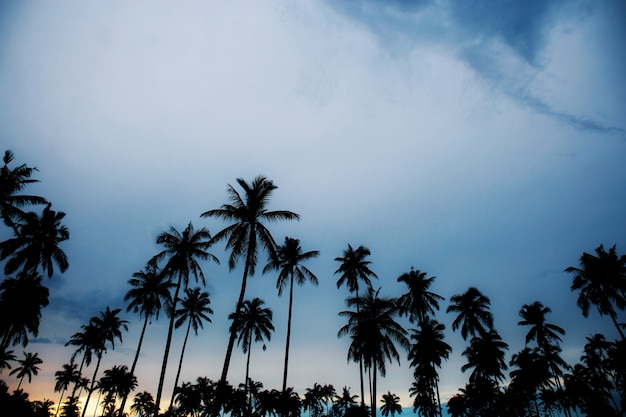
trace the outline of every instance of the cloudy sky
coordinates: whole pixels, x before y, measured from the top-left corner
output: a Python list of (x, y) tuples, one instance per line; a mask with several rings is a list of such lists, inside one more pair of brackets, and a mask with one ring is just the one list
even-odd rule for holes
[[(51, 294), (37, 341), (27, 347), (45, 359), (40, 373), (26, 389), (34, 397), (59, 398), (53, 391), (54, 375), (74, 352), (63, 344), (91, 317), (107, 307), (123, 308), (128, 278), (159, 250), (154, 238), (172, 225), (181, 231), (189, 222), (217, 233), (225, 224), (198, 215), (227, 202), (226, 186), (263, 173), (278, 186), (269, 208), (293, 210), (301, 215), (301, 221), (270, 226), (278, 243), (287, 235), (301, 239), (303, 250), (320, 250), (320, 257), (307, 265), (319, 277), (320, 287), (296, 288), (289, 384), (302, 393), (315, 382), (358, 390), (358, 367), (345, 361), (349, 340), (336, 337), (347, 291), (336, 289), (335, 259), (348, 244), (369, 246), (382, 295), (397, 296), (402, 290), (395, 278), (414, 267), (437, 277), (432, 290), (447, 298), (474, 285), (491, 298), (496, 327), (514, 353), (522, 348), (525, 330), (516, 325), (520, 306), (538, 300), (553, 310), (549, 320), (565, 328), (564, 354), (569, 362), (578, 360), (585, 336), (597, 331), (616, 336), (609, 320), (593, 314), (585, 321), (577, 308), (565, 268), (602, 243), (626, 252), (626, 32), (626, 10), (622, 2), (606, 1), (421, 1), (105, 2), (3, 2), (0, 8), (0, 145), (15, 152), (17, 162), (37, 166), (39, 183), (27, 190), (52, 200), (54, 209), (64, 211), (72, 239), (62, 245), (70, 260), (70, 270), (47, 281)], [(218, 380), (227, 343), (227, 315), (234, 309), (242, 270), (228, 271), (223, 244), (210, 249), (223, 263), (204, 265), (215, 315), (199, 336), (190, 339), (180, 379), (190, 382), (200, 375)], [(246, 296), (259, 296), (274, 310), (276, 331), (266, 351), (253, 349), (251, 376), (269, 388), (280, 388), (288, 299), (276, 295), (274, 275), (255, 275)], [(167, 325), (163, 318), (151, 326), (138, 368), (139, 389), (156, 393)], [(440, 378), (444, 400), (465, 384), (462, 338), (449, 330), (453, 317), (445, 314), (446, 300), (437, 318), (447, 325), (447, 340), (455, 349)], [(105, 356), (101, 369), (131, 363), (140, 332), (140, 317), (128, 314), (131, 324), (122, 344)], [(379, 382), (379, 392), (395, 391), (407, 405), (411, 374), (404, 357), (402, 367), (390, 366), (387, 378)], [(183, 332), (175, 334), (165, 392), (171, 393)], [(237, 349), (228, 379), (243, 382), (245, 358)], [(2, 375), (14, 387), (14, 378)]]

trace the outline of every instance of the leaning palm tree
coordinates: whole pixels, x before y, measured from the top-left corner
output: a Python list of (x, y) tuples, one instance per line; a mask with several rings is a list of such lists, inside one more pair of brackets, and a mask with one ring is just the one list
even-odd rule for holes
[(121, 311), (120, 308), (112, 310), (107, 306), (105, 310), (100, 312), (99, 316), (95, 316), (90, 319), (90, 323), (94, 337), (94, 346), (92, 347), (96, 354), (97, 358), (96, 366), (91, 381), (91, 385), (84, 406), (82, 416), (84, 417), (86, 412), (91, 395), (94, 389), (97, 374), (103, 354), (107, 351), (107, 343), (111, 344), (113, 350), (115, 347), (115, 339), (122, 341), (122, 330), (128, 331), (127, 320), (120, 319), (118, 315)]
[(38, 353), (23, 352), (25, 358), (18, 360), (19, 366), (12, 370), (9, 375), (17, 374), (16, 376), (19, 380), (17, 390), (19, 390), (24, 378), (24, 377), (28, 376), (28, 381), (30, 384), (33, 375), (38, 375), (39, 369), (39, 365), (44, 362), (38, 357)]
[[(264, 342), (264, 340), (271, 340), (271, 334), (274, 329), (272, 322), (273, 314), (271, 309), (263, 307), (264, 301), (258, 298), (250, 300), (245, 300), (238, 316), (238, 320), (235, 320), (235, 313), (232, 314), (228, 317), (233, 320), (231, 331), (238, 335), (237, 344), (241, 346), (244, 353), (247, 353), (245, 383), (245, 387), (246, 395), (249, 391), (249, 371), (250, 359), (253, 337), (255, 342)], [(266, 345), (263, 345), (264, 350)], [(248, 405), (250, 410), (250, 403)]]
[(339, 330), (338, 336), (349, 335), (352, 339), (348, 353), (348, 359), (357, 360), (362, 359), (366, 369), (370, 371), (372, 376), (370, 397), (372, 417), (375, 417), (376, 405), (377, 373), (384, 377), (386, 373), (386, 361), (396, 359), (400, 363), (400, 356), (396, 348), (395, 343), (404, 348), (409, 348), (409, 343), (406, 337), (407, 331), (394, 319), (398, 314), (397, 300), (395, 298), (379, 297), (378, 292), (370, 288), (365, 296), (359, 299), (351, 297), (346, 300), (349, 307), (359, 307), (357, 311), (343, 311), (338, 314), (348, 318), (348, 323)]
[(552, 309), (543, 306), (542, 302), (536, 301), (531, 304), (527, 304), (523, 305), (519, 313), (520, 317), (524, 320), (519, 321), (517, 325), (524, 326), (531, 326), (526, 336), (525, 342), (527, 346), (532, 340), (536, 340), (537, 346), (543, 350), (553, 342), (561, 342), (559, 335), (565, 335), (565, 330), (555, 324), (547, 323), (545, 317)]
[(615, 245), (607, 252), (601, 244), (595, 251), (596, 255), (585, 253), (580, 257), (580, 268), (572, 267), (565, 268), (566, 272), (574, 274), (571, 287), (571, 291), (579, 291), (577, 303), (584, 316), (588, 316), (591, 305), (595, 305), (600, 315), (609, 315), (622, 339), (626, 340), (622, 328), (623, 324), (618, 323), (616, 308), (623, 311), (626, 307), (626, 255), (617, 256)]
[[(176, 305), (181, 287), (187, 288), (190, 275), (193, 275), (196, 281), (201, 280), (205, 286), (205, 278), (198, 261), (209, 259), (219, 263), (216, 257), (206, 251), (211, 244), (209, 231), (205, 228), (195, 231), (191, 221), (182, 233), (171, 227), (169, 232), (163, 232), (157, 236), (157, 243), (166, 248), (151, 259), (156, 263), (166, 258), (167, 260), (162, 272), (177, 279), (175, 290), (172, 300), (172, 312), (176, 311)], [(171, 314), (161, 371), (155, 404), (154, 416), (157, 417), (159, 410), (165, 375), (175, 320), (175, 315)]]
[(153, 411), (155, 406), (154, 398), (148, 391), (142, 391), (144, 392), (137, 393), (134, 398), (133, 403), (130, 408), (132, 412), (136, 414), (140, 417), (149, 417)]
[(289, 282), (289, 300), (286, 342), (284, 365), (282, 391), (286, 391), (287, 385), (288, 364), (292, 319), (293, 293), (294, 281), (299, 285), (304, 285), (305, 281), (310, 281), (313, 285), (318, 285), (318, 279), (310, 270), (301, 264), (306, 261), (315, 258), (319, 256), (319, 251), (310, 251), (303, 253), (298, 239), (286, 237), (283, 245), (277, 248), (276, 253), (277, 257), (271, 260), (266, 266), (263, 271), (264, 273), (271, 270), (280, 270), (277, 281), (278, 295), (281, 296), (284, 289)]
[(381, 402), (384, 404), (380, 408), (382, 415), (386, 417), (390, 415), (393, 417), (396, 413), (401, 415), (402, 411), (402, 407), (400, 403), (400, 398), (394, 393), (389, 392), (388, 390), (388, 394), (383, 394)]
[[(362, 281), (365, 285), (368, 291), (371, 287), (371, 281), (369, 277), (378, 278), (376, 274), (368, 267), (372, 262), (365, 259), (371, 254), (369, 249), (361, 245), (355, 251), (349, 243), (348, 248), (343, 251), (343, 256), (335, 258), (335, 261), (340, 262), (340, 267), (334, 272), (341, 275), (337, 282), (337, 288), (346, 285), (350, 293), (354, 293), (356, 298), (357, 318), (359, 311), (359, 282)], [(363, 375), (363, 364), (362, 359), (359, 359), (359, 363), (361, 398), (361, 406), (365, 406)]]
[(402, 274), (397, 280), (399, 282), (404, 282), (409, 290), (398, 299), (401, 315), (408, 315), (410, 321), (420, 323), (426, 322), (429, 314), (434, 314), (439, 308), (439, 302), (445, 298), (429, 290), (429, 289), (436, 277), (427, 278), (427, 273), (411, 268), (410, 272)]
[(28, 205), (39, 204), (48, 204), (47, 200), (39, 196), (18, 194), (25, 186), (40, 181), (30, 177), (37, 168), (31, 167), (24, 164), (11, 169), (8, 165), (14, 160), (14, 155), (11, 150), (6, 150), (2, 159), (4, 166), (0, 168), (0, 216), (5, 224), (13, 229), (17, 234), (17, 223), (25, 213), (20, 208)]
[(479, 335), (484, 336), (487, 332), (493, 328), (493, 316), (489, 310), (490, 304), (489, 298), (485, 296), (475, 287), (470, 287), (465, 293), (454, 295), (450, 298), (451, 303), (445, 312), (454, 312), (458, 313), (452, 325), (452, 329), (456, 330), (461, 326), (461, 335), (465, 341), (468, 335), (474, 336)]
[[(238, 177), (237, 182), (244, 192), (243, 198), (232, 185), (228, 185), (227, 191), (229, 195), (230, 203), (224, 205), (220, 208), (207, 211), (201, 214), (202, 217), (215, 217), (232, 223), (214, 236), (212, 241), (227, 240), (226, 248), (231, 250), (229, 261), (230, 270), (235, 268), (239, 259), (243, 258), (245, 263), (243, 273), (240, 292), (235, 309), (233, 327), (237, 327), (238, 315), (242, 308), (244, 300), (248, 276), (254, 276), (259, 252), (262, 248), (270, 254), (270, 258), (274, 258), (276, 244), (270, 232), (265, 226), (265, 222), (284, 220), (299, 220), (299, 215), (287, 210), (268, 211), (267, 207), (272, 193), (277, 187), (272, 181), (263, 176), (256, 176), (250, 184), (243, 179)], [(220, 382), (226, 381), (236, 334), (231, 330)]]
[[(183, 344), (177, 372), (174, 384), (174, 390), (178, 385), (179, 378), (182, 366), (186, 346), (190, 330), (193, 329), (196, 336), (198, 333), (198, 329), (203, 327), (203, 321), (212, 322), (208, 314), (213, 314), (213, 310), (209, 307), (210, 301), (208, 292), (202, 290), (198, 287), (191, 289), (189, 288), (185, 289), (185, 297), (181, 302), (182, 307), (174, 312), (176, 318), (175, 327), (179, 328), (187, 321), (187, 327)], [(170, 408), (172, 407), (174, 398), (174, 392), (170, 403)]]
[[(144, 317), (144, 321), (137, 348), (130, 372), (134, 376), (136, 366), (141, 349), (147, 325), (149, 321), (153, 317), (158, 320), (162, 306), (166, 304), (171, 297), (170, 290), (175, 284), (164, 274), (159, 269), (155, 262), (148, 262), (143, 271), (135, 272), (132, 279), (127, 282), (133, 287), (123, 296), (125, 301), (130, 301), (126, 311), (138, 312)], [(124, 394), (120, 408), (122, 414), (128, 397), (128, 396)]]
[(15, 237), (0, 243), (0, 260), (8, 259), (4, 269), (6, 275), (17, 271), (21, 266), (23, 271), (36, 271), (41, 266), (43, 273), (47, 272), (48, 277), (52, 277), (55, 263), (62, 273), (69, 267), (67, 256), (58, 244), (69, 239), (69, 230), (61, 223), (66, 213), (53, 211), (48, 203), (40, 216), (33, 212), (25, 213), (17, 227), (17, 232)]
[(55, 372), (55, 377), (56, 381), (54, 389), (55, 392), (61, 392), (59, 400), (59, 404), (55, 415), (59, 415), (58, 414), (60, 410), (64, 393), (71, 384), (75, 384), (79, 381), (81, 376), (78, 370), (78, 365), (74, 363), (64, 364), (62, 370)]

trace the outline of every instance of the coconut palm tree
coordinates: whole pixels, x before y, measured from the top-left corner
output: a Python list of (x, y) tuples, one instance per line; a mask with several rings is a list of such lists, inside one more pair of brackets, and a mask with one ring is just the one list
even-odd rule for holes
[(408, 348), (409, 343), (406, 337), (407, 332), (399, 323), (395, 321), (395, 317), (398, 313), (397, 300), (393, 298), (379, 297), (378, 292), (370, 288), (365, 296), (361, 298), (351, 297), (346, 300), (349, 307), (359, 307), (358, 312), (350, 310), (340, 312), (339, 315), (348, 318), (348, 323), (339, 330), (338, 336), (349, 335), (352, 339), (348, 353), (348, 359), (358, 360), (362, 358), (366, 369), (370, 371), (372, 376), (372, 391), (370, 396), (372, 417), (375, 417), (376, 409), (376, 399), (377, 377), (378, 372), (384, 377), (386, 373), (386, 361), (396, 359), (400, 363), (400, 356), (396, 348), (395, 343), (404, 348)]
[[(81, 326), (82, 331), (77, 332), (71, 336), (65, 346), (71, 345), (76, 346), (76, 350), (72, 355), (70, 361), (73, 363), (77, 355), (82, 352), (82, 356), (81, 363), (79, 367), (79, 374), (81, 374), (84, 366), (90, 366), (94, 353), (105, 349), (105, 347), (101, 337), (100, 338), (99, 330), (90, 319), (89, 324)], [(83, 385), (82, 380), (76, 382), (72, 391), (71, 397), (77, 397), (76, 392), (78, 388), (87, 388), (88, 382)]]
[(107, 306), (105, 310), (100, 312), (99, 316), (95, 316), (90, 319), (90, 323), (92, 326), (91, 331), (93, 335), (93, 345), (91, 348), (96, 353), (97, 361), (93, 376), (91, 380), (91, 385), (84, 406), (82, 416), (85, 415), (92, 392), (93, 392), (97, 374), (103, 354), (107, 351), (107, 343), (111, 343), (111, 348), (115, 349), (115, 339), (122, 341), (122, 330), (128, 331), (128, 321), (122, 319), (117, 315), (121, 312), (120, 308), (112, 310)]
[(21, 343), (23, 347), (27, 346), (29, 333), (37, 337), (41, 316), (41, 309), (48, 305), (49, 290), (41, 284), (42, 278), (37, 272), (21, 272), (16, 278), (6, 278), (0, 285), (0, 348), (6, 349), (11, 345)]
[[(101, 379), (100, 377), (100, 388), (108, 399), (113, 409), (115, 408), (116, 399), (120, 397), (124, 398), (130, 394), (137, 386), (137, 378), (129, 371), (127, 366), (123, 365), (118, 365), (104, 371)], [(118, 416), (122, 417), (123, 414), (121, 408)]]
[(626, 340), (625, 336), (621, 328), (623, 324), (618, 323), (616, 308), (623, 311), (626, 307), (626, 255), (617, 256), (615, 245), (607, 252), (601, 244), (595, 251), (596, 255), (585, 253), (580, 257), (580, 268), (569, 267), (564, 270), (574, 275), (571, 286), (571, 291), (580, 291), (576, 302), (584, 316), (588, 317), (590, 306), (594, 304), (600, 315), (608, 315), (611, 319), (622, 339)]
[(399, 282), (404, 282), (409, 290), (399, 298), (398, 302), (401, 315), (408, 315), (409, 319), (412, 323), (416, 321), (419, 323), (426, 322), (429, 314), (434, 314), (439, 308), (439, 302), (445, 298), (429, 290), (429, 289), (436, 277), (427, 278), (427, 273), (411, 268), (410, 272), (402, 274), (397, 280)]
[(52, 277), (55, 263), (63, 273), (69, 266), (66, 254), (58, 245), (69, 238), (69, 230), (61, 223), (66, 213), (51, 210), (51, 204), (47, 204), (42, 213), (41, 217), (33, 212), (22, 214), (22, 220), (16, 225), (17, 231), (16, 236), (0, 243), (0, 260), (8, 259), (4, 267), (5, 274), (11, 274), (21, 268), (24, 272), (35, 271), (41, 266), (43, 273), (47, 272), (48, 277)]
[[(337, 282), (337, 289), (345, 284), (350, 293), (354, 293), (357, 300), (359, 297), (359, 282), (362, 281), (365, 285), (367, 290), (371, 288), (371, 282), (370, 277), (374, 278), (378, 278), (376, 274), (368, 267), (372, 262), (365, 259), (371, 254), (369, 249), (361, 245), (355, 251), (349, 243), (348, 246), (343, 252), (343, 256), (335, 258), (335, 261), (340, 262), (340, 267), (334, 272), (341, 275)], [(361, 406), (365, 405), (363, 377), (363, 364), (362, 359), (358, 359), (359, 362), (361, 397)], [(359, 316), (359, 304), (356, 300), (357, 316)]]
[[(174, 385), (174, 390), (177, 387), (188, 337), (190, 330), (192, 327), (196, 336), (198, 333), (198, 329), (203, 327), (203, 321), (212, 322), (208, 314), (213, 314), (213, 310), (209, 307), (210, 301), (208, 292), (202, 290), (198, 287), (193, 289), (185, 288), (185, 298), (181, 300), (181, 308), (176, 310), (174, 314), (176, 318), (175, 327), (179, 328), (187, 321), (187, 327), (183, 344), (177, 372)], [(170, 408), (173, 406), (174, 393), (173, 392)]]
[(7, 226), (12, 228), (17, 235), (17, 223), (22, 217), (24, 213), (20, 208), (28, 205), (41, 204), (48, 204), (47, 200), (38, 196), (18, 194), (25, 186), (40, 181), (30, 177), (37, 168), (29, 167), (25, 164), (16, 167), (11, 169), (8, 165), (14, 160), (14, 155), (11, 150), (6, 150), (3, 157), (4, 166), (0, 168), (0, 215), (3, 221)]
[[(244, 192), (243, 196), (230, 184), (227, 189), (230, 203), (224, 205), (220, 208), (207, 211), (201, 214), (201, 217), (215, 217), (233, 223), (223, 229), (214, 236), (212, 240), (216, 241), (227, 240), (226, 248), (231, 250), (229, 261), (230, 270), (235, 268), (239, 260), (243, 258), (245, 263), (242, 277), (240, 294), (236, 304), (233, 328), (238, 328), (237, 317), (243, 306), (248, 276), (253, 276), (255, 272), (260, 249), (264, 249), (272, 259), (275, 258), (276, 243), (264, 223), (282, 220), (299, 220), (299, 215), (287, 210), (268, 211), (267, 206), (273, 191), (277, 188), (272, 181), (263, 176), (256, 176), (250, 184), (243, 179), (238, 177), (237, 182)], [(236, 334), (231, 331), (220, 381), (226, 381)]]
[(314, 251), (302, 252), (299, 239), (294, 239), (289, 237), (285, 237), (285, 241), (283, 245), (278, 247), (276, 251), (276, 258), (270, 260), (263, 271), (265, 273), (271, 270), (280, 270), (277, 282), (278, 295), (281, 296), (284, 289), (289, 283), (289, 300), (287, 330), (283, 376), (283, 381), (282, 390), (285, 391), (287, 387), (288, 364), (292, 319), (293, 293), (294, 281), (301, 286), (308, 281), (315, 285), (318, 285), (318, 279), (310, 270), (301, 264), (306, 261), (315, 258), (319, 256), (319, 251)]
[(42, 359), (38, 357), (38, 353), (23, 352), (25, 358), (18, 360), (19, 366), (12, 370), (9, 375), (17, 374), (16, 376), (19, 380), (17, 390), (19, 390), (25, 376), (29, 377), (28, 378), (28, 382), (30, 383), (33, 375), (38, 375), (39, 369), (39, 365), (43, 363)]
[[(198, 260), (212, 260), (219, 264), (217, 257), (205, 251), (211, 246), (209, 230), (205, 228), (195, 231), (191, 221), (182, 233), (171, 227), (169, 232), (163, 232), (158, 235), (156, 242), (165, 249), (153, 257), (151, 262), (157, 263), (162, 260), (167, 259), (162, 272), (171, 277), (177, 277), (171, 312), (176, 311), (176, 305), (181, 287), (187, 288), (190, 275), (193, 275), (196, 281), (201, 280), (205, 286), (205, 278)], [(157, 417), (159, 410), (165, 375), (175, 320), (175, 315), (171, 314), (158, 388), (155, 404), (154, 416)]]
[(527, 304), (523, 305), (519, 313), (523, 320), (519, 321), (517, 325), (524, 326), (531, 326), (526, 336), (525, 341), (527, 346), (531, 341), (536, 340), (537, 346), (543, 348), (549, 345), (553, 342), (561, 342), (559, 335), (565, 335), (565, 330), (555, 324), (546, 323), (546, 315), (551, 312), (551, 309), (543, 306), (542, 302), (536, 301), (531, 304)]
[(349, 408), (356, 405), (358, 396), (350, 394), (350, 389), (345, 386), (342, 389), (342, 395), (335, 395), (333, 403), (333, 410), (336, 414), (340, 415), (344, 415)]
[(469, 334), (473, 337), (477, 335), (484, 336), (489, 330), (493, 328), (493, 317), (490, 311), (490, 302), (489, 298), (485, 296), (475, 287), (470, 287), (465, 293), (454, 295), (450, 298), (451, 303), (445, 312), (454, 312), (459, 313), (452, 324), (452, 328), (455, 332), (460, 326), (463, 339), (466, 340)]
[(56, 381), (54, 389), (55, 392), (61, 392), (59, 400), (56, 415), (59, 413), (61, 406), (64, 393), (71, 384), (75, 384), (79, 381), (81, 376), (78, 370), (78, 365), (74, 363), (64, 364), (62, 370), (55, 372), (55, 379)]
[(153, 411), (155, 406), (154, 398), (148, 391), (143, 391), (135, 395), (133, 403), (130, 408), (132, 412), (136, 413), (140, 417), (149, 417)]
[(12, 367), (10, 362), (16, 361), (17, 357), (14, 355), (12, 350), (7, 350), (6, 348), (0, 347), (0, 372), (1, 374), (4, 369), (11, 369)]
[(471, 339), (469, 347), (464, 350), (463, 354), (469, 362), (461, 367), (463, 372), (469, 369), (473, 369), (470, 378), (470, 383), (478, 379), (491, 381), (497, 383), (505, 379), (503, 371), (507, 369), (505, 358), (505, 351), (508, 350), (508, 345), (502, 341), (501, 336), (494, 330), (492, 329), (483, 335), (476, 336)]
[(381, 402), (384, 404), (380, 408), (382, 415), (386, 417), (390, 415), (393, 417), (396, 413), (401, 415), (402, 411), (402, 407), (400, 403), (400, 398), (394, 392), (393, 394), (388, 390), (388, 394), (383, 394)]
[[(250, 300), (245, 300), (241, 311), (238, 316), (238, 320), (236, 320), (236, 314), (232, 313), (229, 317), (233, 322), (231, 327), (231, 331), (238, 335), (237, 344), (242, 347), (244, 354), (247, 353), (245, 382), (247, 394), (249, 390), (249, 371), (250, 359), (253, 337), (255, 342), (264, 342), (264, 340), (271, 340), (271, 333), (275, 330), (272, 322), (273, 314), (271, 309), (263, 307), (264, 301), (258, 298)], [(265, 349), (265, 343), (262, 348)]]
[[(441, 403), (438, 384), (439, 378), (436, 368), (440, 368), (443, 360), (447, 360), (452, 350), (451, 346), (444, 341), (444, 332), (445, 326), (435, 320), (431, 320), (420, 323), (419, 328), (411, 330), (411, 338), (414, 342), (411, 346), (409, 351), (408, 358), (410, 365), (414, 370), (415, 379), (419, 379), (417, 386), (423, 387), (422, 392), (426, 390), (428, 391), (429, 404), (435, 404), (435, 395), (439, 414), (442, 415)], [(421, 403), (416, 399), (415, 405), (417, 406)]]
[[(171, 298), (170, 290), (175, 284), (171, 282), (170, 278), (161, 272), (155, 262), (148, 262), (143, 271), (135, 272), (132, 279), (127, 282), (133, 287), (123, 296), (125, 301), (130, 301), (126, 311), (138, 312), (144, 317), (144, 321), (137, 348), (130, 372), (134, 376), (136, 366), (139, 356), (148, 322), (153, 317), (158, 320), (161, 309)], [(127, 398), (126, 394), (122, 400), (120, 408), (121, 412), (124, 410)]]

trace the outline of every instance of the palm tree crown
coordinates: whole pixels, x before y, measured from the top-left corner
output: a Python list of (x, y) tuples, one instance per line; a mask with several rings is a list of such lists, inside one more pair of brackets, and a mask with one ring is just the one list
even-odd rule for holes
[(493, 316), (489, 310), (490, 302), (489, 298), (485, 296), (475, 287), (470, 287), (464, 294), (453, 295), (450, 299), (451, 303), (445, 312), (454, 312), (458, 313), (452, 325), (452, 329), (456, 330), (461, 326), (461, 333), (464, 341), (468, 335), (476, 336), (477, 333), (481, 335), (486, 334), (488, 330), (493, 328)]
[(435, 293), (428, 291), (436, 277), (427, 278), (427, 273), (411, 268), (410, 272), (402, 274), (396, 281), (403, 282), (408, 286), (408, 292), (401, 296), (398, 300), (401, 314), (408, 315), (411, 322), (416, 320), (420, 323), (426, 321), (428, 314), (434, 314), (439, 308), (439, 301), (443, 300), (443, 297)]
[(351, 293), (356, 293), (358, 296), (359, 288), (359, 281), (363, 281), (367, 288), (371, 287), (370, 277), (378, 278), (376, 274), (368, 267), (372, 263), (365, 258), (371, 254), (369, 249), (363, 246), (359, 246), (355, 251), (349, 243), (348, 248), (343, 251), (343, 256), (335, 258), (336, 261), (341, 263), (335, 274), (341, 274), (337, 282), (337, 288), (346, 285)]

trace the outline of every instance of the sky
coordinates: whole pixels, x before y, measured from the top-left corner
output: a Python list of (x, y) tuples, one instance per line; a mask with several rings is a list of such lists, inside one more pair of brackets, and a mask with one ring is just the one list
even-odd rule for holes
[[(159, 251), (155, 236), (168, 228), (207, 227), (213, 235), (227, 224), (199, 215), (227, 202), (227, 185), (262, 174), (278, 185), (268, 208), (298, 212), (302, 220), (269, 225), (278, 244), (287, 236), (300, 239), (303, 250), (320, 250), (320, 257), (306, 264), (319, 278), (319, 286), (296, 287), (288, 384), (301, 394), (316, 382), (358, 390), (358, 366), (346, 360), (349, 339), (337, 337), (348, 292), (336, 287), (335, 260), (348, 245), (369, 247), (382, 296), (399, 296), (404, 289), (395, 279), (413, 267), (436, 277), (432, 290), (446, 298), (436, 318), (446, 325), (446, 341), (455, 349), (441, 372), (440, 390), (444, 401), (465, 385), (468, 375), (462, 373), (464, 341), (450, 329), (454, 316), (445, 313), (449, 298), (473, 285), (491, 299), (496, 329), (510, 346), (509, 356), (522, 348), (526, 329), (517, 326), (521, 306), (538, 300), (553, 310), (548, 319), (566, 329), (563, 355), (570, 364), (579, 360), (586, 336), (599, 332), (618, 337), (609, 319), (593, 313), (584, 320), (569, 289), (572, 277), (562, 271), (601, 244), (626, 253), (626, 6), (619, 1), (362, 1), (254, 1), (1, 2), (0, 11), (0, 148), (13, 150), (16, 162), (38, 167), (37, 182), (27, 190), (50, 200), (55, 210), (63, 211), (71, 236), (63, 245), (71, 267), (44, 282), (50, 289), (50, 305), (44, 310), (39, 335), (25, 348), (44, 359), (40, 373), (24, 388), (33, 398), (59, 399), (53, 390), (55, 372), (70, 360), (73, 350), (64, 346), (70, 336), (106, 307), (126, 309), (127, 280)], [(180, 381), (193, 381), (200, 376), (219, 379), (227, 343), (228, 314), (234, 309), (240, 286), (241, 267), (229, 272), (223, 243), (209, 249), (222, 263), (203, 263), (214, 315), (198, 336), (190, 336)], [(265, 350), (253, 347), (250, 376), (269, 389), (281, 387), (288, 298), (277, 296), (275, 275), (259, 273), (248, 282), (247, 298), (261, 297), (273, 311), (276, 330)], [(140, 391), (156, 392), (168, 322), (162, 318), (149, 326), (137, 371)], [(140, 316), (124, 313), (130, 328), (103, 359), (101, 369), (132, 362), (141, 327)], [(379, 380), (378, 394), (392, 391), (409, 407), (412, 376), (404, 353), (400, 365), (389, 364), (386, 378)], [(176, 331), (164, 391), (169, 398), (184, 334)], [(245, 357), (237, 348), (228, 376), (232, 384), (244, 381)], [(4, 373), (0, 376), (14, 388), (18, 382)], [(11, 236), (5, 227), (0, 238)]]

